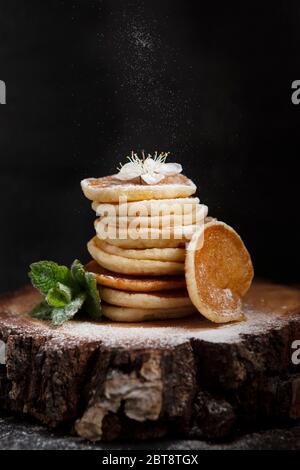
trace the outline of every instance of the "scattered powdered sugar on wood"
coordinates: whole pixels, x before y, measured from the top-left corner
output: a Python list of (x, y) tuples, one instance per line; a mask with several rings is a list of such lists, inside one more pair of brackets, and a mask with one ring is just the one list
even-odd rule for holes
[(216, 343), (227, 343), (238, 342), (243, 340), (244, 335), (252, 335), (265, 333), (269, 330), (283, 327), (289, 320), (290, 316), (283, 317), (275, 314), (261, 313), (250, 310), (246, 312), (247, 321), (220, 325), (213, 324), (205, 320), (201, 320), (196, 317), (175, 322), (169, 323), (165, 325), (161, 322), (152, 323), (148, 326), (144, 324), (124, 325), (109, 323), (94, 324), (89, 322), (79, 323), (74, 322), (64, 325), (62, 328), (61, 334), (69, 336), (75, 336), (79, 338), (93, 341), (98, 340), (106, 346), (115, 347), (120, 346), (133, 348), (148, 347), (159, 347), (175, 346), (186, 342), (193, 339)]
[(79, 323), (65, 324), (61, 333), (68, 336), (74, 336), (93, 341), (99, 340), (103, 345), (110, 347), (129, 347), (133, 349), (144, 347), (160, 347), (175, 346), (179, 344), (184, 343), (187, 339), (186, 335), (183, 335), (181, 329), (177, 327), (167, 326), (156, 326), (146, 327), (142, 324), (130, 325), (124, 325), (102, 322), (104, 323), (94, 324), (89, 322)]
[[(150, 347), (158, 348), (163, 347), (173, 347), (193, 339), (216, 343), (229, 343), (242, 341), (245, 335), (253, 335), (264, 334), (273, 329), (280, 329), (291, 320), (291, 314), (299, 318), (300, 310), (300, 291), (291, 288), (262, 283), (254, 284), (245, 298), (243, 309), (247, 320), (242, 322), (223, 324), (216, 324), (208, 321), (199, 314), (192, 317), (169, 321), (142, 323), (115, 323), (104, 320), (100, 322), (80, 321), (71, 321), (58, 328), (54, 328), (47, 322), (35, 320), (26, 315), (24, 310), (29, 311), (38, 299), (33, 289), (25, 289), (20, 292), (20, 296), (17, 301), (13, 296), (2, 298), (2, 308), (0, 314), (1, 325), (5, 327), (5, 337), (0, 338), (5, 342), (9, 334), (19, 334), (28, 335), (37, 334), (52, 341), (56, 348), (66, 343), (70, 346), (78, 344), (82, 341), (95, 342), (110, 347), (127, 347), (131, 349)], [(20, 301), (21, 298), (22, 309), (19, 305)]]

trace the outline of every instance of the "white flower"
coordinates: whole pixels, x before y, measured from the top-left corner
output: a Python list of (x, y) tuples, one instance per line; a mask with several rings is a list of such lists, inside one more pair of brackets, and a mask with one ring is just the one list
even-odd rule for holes
[(178, 174), (182, 172), (182, 165), (175, 163), (165, 163), (165, 160), (168, 154), (163, 154), (157, 155), (157, 151), (153, 159), (149, 153), (146, 159), (142, 160), (135, 154), (128, 158), (130, 161), (119, 168), (119, 173), (115, 175), (118, 179), (124, 181), (139, 177), (147, 184), (156, 184), (167, 176)]

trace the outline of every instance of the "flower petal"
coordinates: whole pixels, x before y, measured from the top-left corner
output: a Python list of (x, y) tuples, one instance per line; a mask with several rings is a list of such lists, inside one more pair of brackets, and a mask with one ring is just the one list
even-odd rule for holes
[(148, 173), (159, 172), (159, 166), (160, 164), (153, 159), (149, 157), (147, 157), (143, 163), (144, 173)]
[(177, 174), (182, 172), (182, 167), (180, 164), (176, 163), (162, 163), (157, 171), (162, 174), (165, 175), (172, 175)]
[(147, 173), (142, 175), (141, 174), (141, 178), (148, 184), (156, 184), (162, 180), (165, 176), (161, 174), (154, 173), (150, 174), (151, 173)]
[(120, 180), (129, 180), (140, 176), (143, 172), (143, 166), (137, 162), (129, 162), (125, 164), (124, 164), (117, 175), (114, 176)]

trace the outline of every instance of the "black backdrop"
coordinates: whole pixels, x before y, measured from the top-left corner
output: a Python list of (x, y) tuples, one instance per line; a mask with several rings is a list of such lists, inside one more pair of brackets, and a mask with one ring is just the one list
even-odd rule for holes
[(29, 262), (41, 259), (51, 259), (69, 264), (76, 256), (85, 262), (88, 258), (85, 245), (92, 233), (93, 214), (78, 185), (82, 178), (113, 173), (117, 164), (130, 149), (170, 150), (175, 161), (181, 161), (186, 173), (199, 185), (199, 197), (210, 207), (210, 213), (234, 226), (243, 237), (253, 257), (257, 274), (277, 280), (299, 281), (299, 255), (297, 221), (299, 214), (298, 173), (300, 108), (291, 103), (291, 82), (300, 78), (300, 7), (298, 1), (264, 2), (247, 1), (239, 3), (183, 0), (81, 0), (74, 1), (0, 0), (0, 78), (7, 84), (7, 104), (0, 106), (0, 162), (1, 228), (0, 232), (1, 292), (25, 283)]

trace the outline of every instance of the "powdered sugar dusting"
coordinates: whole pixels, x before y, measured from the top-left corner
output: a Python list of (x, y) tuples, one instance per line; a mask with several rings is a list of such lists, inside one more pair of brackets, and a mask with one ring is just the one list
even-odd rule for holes
[[(23, 313), (14, 312), (14, 301), (9, 306), (9, 300), (6, 300), (5, 308), (0, 315), (0, 324), (5, 327), (7, 334), (20, 332), (26, 334), (36, 333), (49, 337), (57, 349), (67, 341), (68, 345), (76, 345), (82, 341), (87, 342), (98, 342), (108, 347), (123, 347), (133, 349), (152, 347), (156, 348), (165, 347), (173, 347), (193, 339), (216, 343), (230, 343), (242, 341), (245, 335), (254, 335), (264, 333), (271, 329), (281, 328), (290, 321), (291, 316), (299, 319), (300, 311), (300, 291), (292, 288), (263, 283), (255, 283), (250, 290), (245, 299), (243, 309), (247, 320), (241, 322), (225, 324), (216, 324), (204, 319), (200, 314), (187, 318), (169, 321), (160, 321), (145, 323), (116, 323), (105, 321), (96, 323), (87, 321), (71, 321), (58, 328), (52, 328), (49, 323), (31, 319)], [(22, 300), (27, 304), (36, 302), (36, 295), (32, 290), (28, 290), (23, 293)]]
[(93, 324), (89, 322), (75, 322), (64, 325), (61, 329), (60, 334), (79, 337), (88, 340), (98, 340), (106, 346), (113, 347), (121, 346), (133, 348), (148, 347), (160, 347), (175, 346), (186, 342), (192, 339), (196, 339), (216, 343), (229, 343), (242, 341), (244, 335), (264, 333), (271, 329), (281, 328), (291, 317), (277, 314), (259, 313), (256, 311), (247, 310), (246, 314), (247, 320), (240, 322), (228, 324), (217, 325), (196, 316), (186, 319), (168, 322), (164, 326), (164, 322), (153, 322), (150, 324), (131, 324), (109, 323)]

